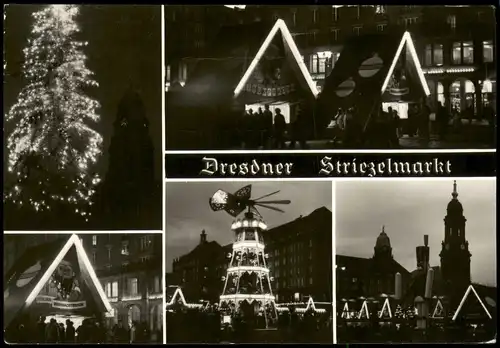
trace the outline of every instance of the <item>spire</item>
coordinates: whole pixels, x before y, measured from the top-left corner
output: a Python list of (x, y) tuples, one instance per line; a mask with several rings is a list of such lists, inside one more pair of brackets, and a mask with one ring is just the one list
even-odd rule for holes
[(205, 230), (202, 230), (202, 233), (200, 235), (200, 244), (203, 244), (207, 242), (207, 236)]
[(385, 233), (385, 225), (383, 225), (382, 228), (382, 233)]
[(453, 189), (452, 195), (453, 199), (457, 199), (458, 195), (457, 188), (456, 180), (454, 180)]

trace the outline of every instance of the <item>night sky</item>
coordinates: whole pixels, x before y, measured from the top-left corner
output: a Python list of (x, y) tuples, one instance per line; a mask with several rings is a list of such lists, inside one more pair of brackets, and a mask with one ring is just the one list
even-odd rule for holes
[[(408, 270), (412, 271), (416, 269), (416, 247), (423, 244), (424, 233), (429, 235), (430, 258), (430, 266), (440, 266), (441, 243), (444, 238), (444, 219), (453, 188), (453, 180), (428, 180), (424, 181), (367, 181), (337, 182), (336, 187), (336, 254), (363, 257), (373, 257), (375, 242), (384, 224), (392, 245), (394, 258)], [(471, 281), (496, 286), (496, 183), (494, 179), (479, 179), (465, 180), (457, 180), (459, 200), (462, 204), (467, 221), (465, 232), (471, 254)]]
[[(103, 174), (107, 169), (107, 150), (113, 131), (113, 123), (116, 117), (118, 104), (129, 86), (140, 93), (146, 108), (146, 115), (150, 124), (150, 133), (155, 149), (156, 179), (161, 179), (161, 170), (163, 150), (161, 145), (162, 115), (161, 99), (163, 91), (161, 77), (161, 6), (141, 5), (112, 6), (108, 5), (82, 5), (76, 19), (80, 26), (81, 31), (80, 35), (81, 39), (88, 42), (85, 52), (87, 56), (87, 67), (95, 73), (95, 80), (101, 85), (88, 93), (102, 104), (99, 112), (101, 116), (100, 124), (95, 128), (104, 136), (103, 155), (99, 164)], [(4, 83), (4, 115), (16, 101), (19, 92), (26, 83), (22, 78), (21, 67), (24, 59), (22, 51), (26, 46), (33, 24), (32, 13), (40, 9), (41, 5), (8, 5), (6, 13), (4, 44), (7, 63), (6, 77)], [(8, 133), (12, 126), (8, 124), (5, 129)]]
[(198, 245), (201, 231), (205, 228), (208, 241), (216, 241), (223, 246), (232, 242), (234, 235), (230, 228), (232, 221), (235, 219), (224, 211), (213, 212), (209, 206), (209, 198), (219, 189), (233, 193), (245, 185), (252, 184), (252, 198), (257, 198), (274, 191), (281, 190), (278, 194), (271, 196), (264, 200), (278, 200), (287, 199), (291, 200), (291, 204), (276, 206), (283, 209), (285, 213), (277, 212), (263, 208), (259, 209), (270, 229), (296, 219), (301, 215), (306, 216), (315, 210), (324, 206), (332, 210), (332, 193), (331, 182), (231, 182), (179, 183), (167, 182), (166, 193), (167, 197), (166, 208), (166, 271), (171, 273), (173, 259), (188, 253)]

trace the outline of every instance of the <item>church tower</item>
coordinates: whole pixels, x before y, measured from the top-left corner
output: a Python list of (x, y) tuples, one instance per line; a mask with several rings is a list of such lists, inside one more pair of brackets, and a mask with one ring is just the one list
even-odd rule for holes
[(470, 262), (471, 256), (468, 243), (466, 239), (465, 230), (466, 219), (463, 214), (463, 209), (462, 205), (458, 200), (457, 184), (455, 180), (453, 187), (452, 198), (447, 207), (447, 214), (444, 219), (445, 231), (444, 239), (442, 243), (442, 250), (440, 254), (441, 262), (441, 268), (442, 276), (446, 286), (447, 294), (453, 298), (460, 298), (465, 291), (471, 280), (470, 269)]

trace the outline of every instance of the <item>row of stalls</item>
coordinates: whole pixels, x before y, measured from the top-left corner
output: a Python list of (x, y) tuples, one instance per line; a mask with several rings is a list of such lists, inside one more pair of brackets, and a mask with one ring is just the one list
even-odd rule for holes
[(75, 329), (86, 323), (85, 319), (104, 323), (107, 318), (114, 318), (114, 309), (111, 305), (84, 249), (81, 241), (77, 235), (72, 235), (69, 239), (63, 238), (27, 249), (8, 272), (5, 279), (4, 290), (4, 330), (7, 340), (13, 343), (17, 341), (36, 343), (45, 342), (43, 337), (38, 337), (35, 327), (40, 322), (40, 318), (44, 318), (47, 325), (54, 323), (65, 326), (70, 320)]
[[(265, 122), (273, 123), (277, 108), (288, 124), (294, 124), (299, 113), (305, 115), (299, 128), (312, 130), (311, 136), (321, 137), (339, 110), (355, 109), (360, 118), (359, 123), (366, 124), (370, 116), (382, 105), (384, 110), (391, 108), (398, 111), (400, 118), (407, 118), (410, 104), (423, 102), (430, 92), (410, 35), (407, 31), (403, 36), (390, 34), (368, 35), (354, 38), (347, 42), (331, 74), (327, 77), (320, 93), (307, 68), (290, 32), (283, 21), (279, 19), (271, 28), (259, 23), (222, 28), (220, 34), (203, 59), (198, 59), (184, 86), (171, 86), (167, 96), (167, 148), (205, 147), (227, 147), (238, 141), (235, 129), (241, 128), (241, 115), (252, 113), (255, 119), (253, 127), (266, 128)], [(267, 106), (273, 115), (272, 121), (258, 119)]]
[[(431, 339), (449, 341), (450, 337), (445, 336), (445, 332), (453, 332), (458, 341), (485, 341), (491, 339), (496, 332), (496, 289), (489, 288), (478, 284), (470, 284), (458, 305), (452, 305), (448, 298), (444, 296), (436, 296), (426, 299), (418, 296), (413, 303), (395, 299), (394, 295), (382, 295), (376, 298), (365, 298), (339, 299), (337, 304), (338, 308), (337, 313), (338, 334), (344, 339), (357, 332), (362, 332), (364, 328), (372, 328), (377, 327), (382, 335), (385, 331), (395, 335), (400, 334), (402, 340), (412, 339), (418, 331), (426, 332), (430, 335), (434, 335)], [(456, 336), (456, 330), (460, 330), (460, 335)]]

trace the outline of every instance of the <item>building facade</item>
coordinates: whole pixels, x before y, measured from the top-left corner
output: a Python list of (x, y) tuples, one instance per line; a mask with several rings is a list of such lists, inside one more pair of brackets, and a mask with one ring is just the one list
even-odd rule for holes
[[(332, 258), (332, 213), (325, 207), (316, 210), (309, 215), (268, 230), (263, 233), (266, 251), (268, 255), (267, 265), (274, 280), (272, 284), (272, 290), (277, 302), (300, 302), (312, 295), (315, 302), (332, 302), (332, 274), (331, 270)], [(222, 246), (216, 242), (207, 240), (207, 235), (204, 230), (200, 236), (200, 243), (189, 253), (173, 260), (172, 274), (167, 285), (176, 285), (181, 286), (187, 301), (191, 303), (196, 303), (202, 300), (218, 302), (224, 284), (222, 278), (226, 273), (233, 244)]]
[(85, 249), (108, 298), (114, 308), (115, 317), (110, 320), (109, 325), (113, 325), (120, 321), (125, 325), (134, 322), (147, 322), (149, 329), (153, 332), (157, 331), (161, 332), (163, 323), (163, 313), (162, 309), (163, 297), (162, 238), (162, 234), (101, 234), (95, 235), (85, 234), (81, 236)]
[[(486, 108), (491, 108), (496, 112), (496, 88), (495, 9), (490, 6), (417, 6), (413, 5), (397, 6), (371, 5), (334, 6), (318, 5), (299, 6), (247, 5), (245, 9), (232, 9), (220, 6), (166, 6), (167, 40), (166, 50), (167, 83), (178, 80), (183, 84), (197, 60), (203, 58), (203, 48), (209, 44), (221, 26), (257, 22), (273, 22), (279, 18), (283, 19), (293, 36), (311, 75), (321, 90), (324, 80), (334, 67), (342, 51), (343, 44), (349, 37), (380, 32), (410, 32), (415, 43), (431, 92), (429, 103), (433, 109), (440, 101), (449, 111), (468, 112), (481, 116)], [(174, 36), (169, 43), (168, 35)], [(194, 25), (191, 18), (197, 18)]]
[(375, 243), (373, 256), (370, 258), (365, 258), (341, 255), (336, 255), (336, 294), (338, 300), (365, 297), (377, 297), (383, 294), (390, 295), (395, 295), (395, 280), (397, 272), (401, 274), (402, 284), (402, 289), (405, 289), (410, 282), (410, 272), (397, 262), (393, 257), (390, 239), (384, 228), (382, 230), (377, 238)]

